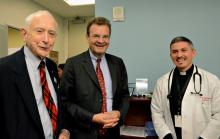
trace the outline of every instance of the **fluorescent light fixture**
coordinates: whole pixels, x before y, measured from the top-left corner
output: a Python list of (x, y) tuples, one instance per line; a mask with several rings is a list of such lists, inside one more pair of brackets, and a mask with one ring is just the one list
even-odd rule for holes
[(73, 6), (87, 5), (90, 5), (95, 4), (95, 0), (64, 0), (64, 3), (65, 1), (68, 5)]

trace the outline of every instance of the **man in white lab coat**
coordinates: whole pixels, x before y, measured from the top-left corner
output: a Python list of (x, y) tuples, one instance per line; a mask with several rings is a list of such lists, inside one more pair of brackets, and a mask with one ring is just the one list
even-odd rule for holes
[(156, 131), (160, 139), (218, 139), (220, 135), (220, 82), (217, 76), (204, 70), (199, 68), (195, 65), (193, 65), (193, 58), (197, 55), (193, 45), (192, 41), (185, 37), (180, 36), (175, 38), (171, 41), (170, 48), (170, 56), (173, 62), (176, 66), (172, 71), (166, 74), (160, 78), (157, 82), (154, 90), (151, 104), (152, 118), (154, 125)]

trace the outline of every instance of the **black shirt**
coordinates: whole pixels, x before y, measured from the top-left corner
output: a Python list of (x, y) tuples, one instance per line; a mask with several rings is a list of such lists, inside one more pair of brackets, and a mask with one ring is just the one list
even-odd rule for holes
[[(171, 97), (169, 98), (170, 104), (170, 108), (172, 119), (175, 126), (175, 122), (174, 117), (176, 115), (181, 115), (181, 108), (182, 100), (184, 95), (190, 79), (192, 75), (194, 67), (194, 65), (192, 65), (186, 72), (185, 74), (180, 74), (179, 70), (176, 68), (174, 69), (173, 78), (172, 82), (170, 95)], [(176, 135), (177, 135), (177, 139), (181, 139), (181, 128), (175, 127)]]

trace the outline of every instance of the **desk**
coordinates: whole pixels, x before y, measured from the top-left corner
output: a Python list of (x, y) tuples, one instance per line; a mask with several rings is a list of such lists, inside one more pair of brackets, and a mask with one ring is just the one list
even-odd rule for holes
[(145, 126), (145, 124), (147, 120), (151, 120), (151, 115), (150, 106), (151, 100), (149, 98), (141, 97), (131, 97), (130, 100), (130, 106), (127, 114), (125, 118), (124, 124), (126, 125), (135, 126)]
[(151, 99), (144, 97), (131, 97), (130, 100), (130, 106), (127, 114), (125, 118), (124, 125), (125, 126), (135, 126), (139, 128), (142, 128), (143, 132), (142, 134), (140, 131), (141, 135), (139, 136), (127, 135), (121, 134), (121, 139), (158, 139), (157, 135), (156, 137), (153, 137), (149, 136), (145, 137), (144, 134), (145, 125), (146, 121), (151, 121), (151, 112), (150, 107)]

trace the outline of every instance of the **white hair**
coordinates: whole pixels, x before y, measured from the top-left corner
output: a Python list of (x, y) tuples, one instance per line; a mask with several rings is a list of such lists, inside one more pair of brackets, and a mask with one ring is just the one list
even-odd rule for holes
[(38, 17), (42, 15), (47, 15), (53, 18), (56, 24), (57, 27), (57, 23), (55, 19), (51, 13), (49, 11), (45, 10), (40, 10), (38, 11), (33, 13), (26, 17), (25, 22), (25, 28), (29, 28), (29, 26), (34, 17)]

